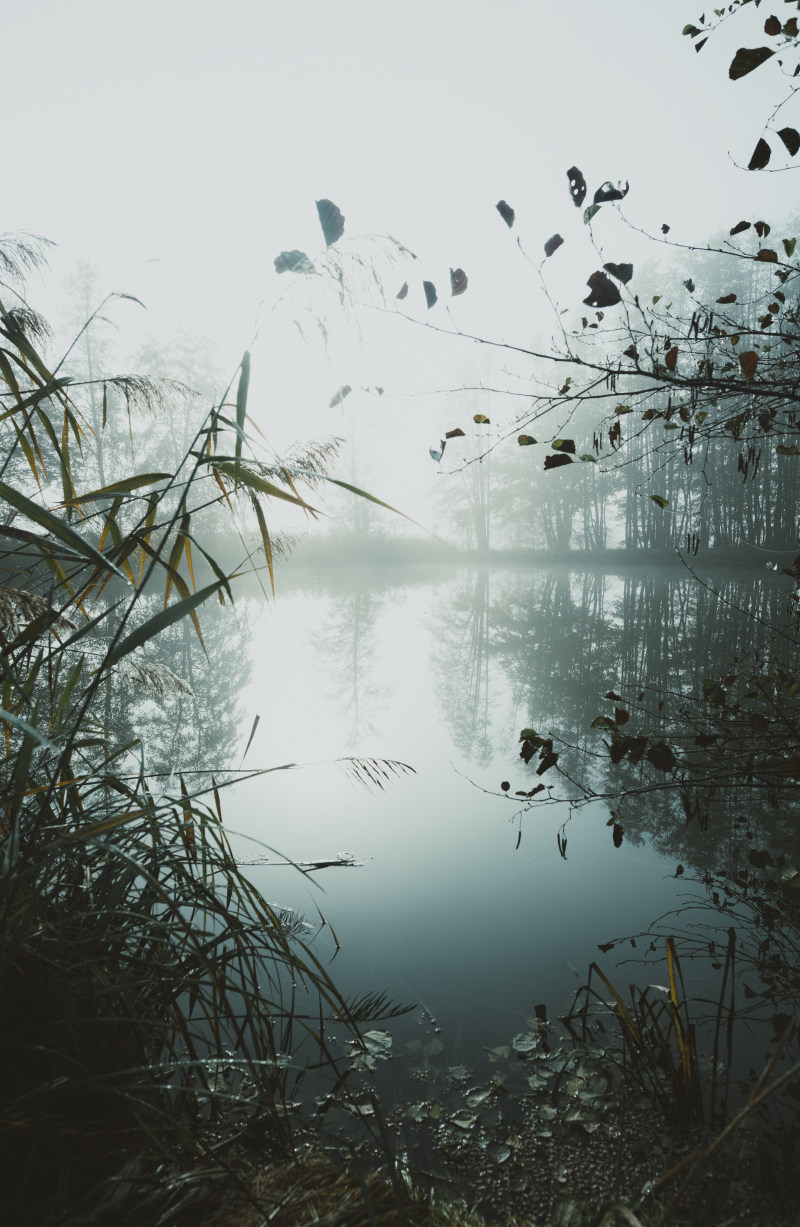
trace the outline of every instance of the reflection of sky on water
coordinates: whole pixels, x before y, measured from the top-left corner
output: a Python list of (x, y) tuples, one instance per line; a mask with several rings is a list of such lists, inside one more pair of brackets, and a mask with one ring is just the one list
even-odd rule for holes
[[(489, 658), (488, 742), (491, 748), (475, 746), (472, 764), (456, 748), (459, 710), (442, 711), (443, 696), (455, 701), (457, 690), (442, 683), (458, 664), (459, 607), (448, 600), (463, 576), (391, 590), (375, 605), (374, 649), (369, 659), (361, 656), (363, 679), (347, 675), (348, 641), (322, 643), (319, 627), (336, 623), (331, 604), (347, 600), (347, 590), (282, 595), (254, 626), (250, 686), (243, 693), (243, 745), (256, 712), (262, 717), (246, 761), (249, 766), (332, 759), (349, 754), (400, 759), (417, 773), (369, 794), (331, 765), (279, 773), (241, 785), (229, 796), (225, 809), (228, 825), (298, 861), (333, 858), (347, 851), (365, 863), (359, 868), (334, 868), (315, 874), (316, 890), (296, 870), (255, 868), (250, 871), (269, 899), (316, 917), (315, 903), (335, 931), (342, 948), (333, 965), (337, 984), (348, 994), (386, 988), (394, 999), (421, 1003), (435, 1016), (453, 1042), (463, 1036), (460, 1059), (469, 1059), (476, 1046), (504, 1042), (545, 1002), (554, 1016), (567, 1006), (595, 957), (613, 974), (617, 953), (600, 956), (598, 944), (627, 933), (638, 933), (677, 902), (687, 887), (674, 877), (675, 862), (661, 859), (647, 841), (614, 849), (607, 824), (608, 812), (601, 802), (579, 810), (568, 826), (568, 860), (560, 858), (555, 834), (568, 816), (568, 806), (544, 806), (524, 817), (519, 849), (514, 802), (484, 793), (510, 777), (515, 787), (531, 787), (531, 778), (515, 767), (520, 714), (513, 709), (512, 688), (497, 661)], [(347, 743), (352, 724), (345, 707), (360, 679), (364, 682), (365, 723), (374, 730), (358, 747)], [(317, 953), (326, 958), (333, 945), (323, 930)], [(453, 659), (442, 660), (441, 645), (448, 634)], [(261, 851), (251, 844), (242, 852), (248, 859)], [(627, 968), (622, 983), (637, 977)]]

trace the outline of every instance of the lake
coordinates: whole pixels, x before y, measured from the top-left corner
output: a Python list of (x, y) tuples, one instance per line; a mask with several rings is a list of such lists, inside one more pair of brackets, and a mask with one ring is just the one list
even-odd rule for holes
[[(684, 917), (665, 917), (660, 936), (689, 927), (695, 959), (683, 962), (687, 996), (716, 1001), (722, 970), (708, 935), (724, 938), (736, 901), (726, 884), (751, 895), (764, 876), (747, 857), (777, 839), (766, 814), (760, 823), (749, 795), (711, 796), (710, 812), (691, 822), (676, 793), (641, 790), (642, 783), (665, 782), (667, 773), (626, 767), (625, 783), (641, 791), (622, 800), (582, 799), (580, 785), (596, 793), (614, 792), (619, 783), (594, 720), (615, 707), (604, 695), (671, 695), (678, 720), (678, 691), (727, 672), (735, 655), (771, 642), (760, 621), (783, 616), (787, 586), (767, 574), (705, 575), (702, 583), (680, 568), (661, 574), (643, 563), (618, 573), (571, 568), (567, 563), (531, 568), (424, 567), (315, 569), (288, 566), (279, 574), (275, 604), (248, 595), (236, 601), (246, 623), (244, 683), (238, 697), (238, 736), (243, 751), (258, 716), (245, 767), (313, 764), (243, 782), (226, 795), (225, 815), (238, 857), (255, 863), (249, 871), (269, 899), (301, 913), (315, 934), (312, 947), (347, 995), (385, 989), (392, 1000), (414, 1006), (411, 1014), (388, 1025), (397, 1046), (437, 1028), (446, 1061), (474, 1067), (483, 1052), (526, 1030), (540, 1005), (554, 1018), (566, 1010), (595, 959), (616, 984), (665, 982), (662, 940), (646, 965), (647, 940), (599, 951), (598, 946), (642, 934), (666, 914), (690, 906)], [(562, 739), (560, 767), (539, 776), (519, 758), (519, 732), (524, 727)], [(367, 789), (333, 761), (348, 756), (399, 761), (414, 769)], [(281, 862), (352, 861), (305, 875)], [(774, 1035), (747, 1041), (747, 1063), (758, 1063)], [(547, 786), (531, 800), (513, 794)], [(745, 958), (752, 993), (761, 991)]]

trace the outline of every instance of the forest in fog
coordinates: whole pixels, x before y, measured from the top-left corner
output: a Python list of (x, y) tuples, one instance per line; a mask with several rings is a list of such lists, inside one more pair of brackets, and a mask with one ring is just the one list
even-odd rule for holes
[(34, 160), (28, 137), (13, 154), (23, 225), (0, 235), (0, 1032), (0, 1216), (21, 1227), (184, 1224), (481, 1227), (797, 1227), (800, 1057), (800, 814), (800, 224), (792, 187), (800, 146), (794, 108), (800, 64), (799, 4), (738, 0), (680, 24), (667, 4), (550, 5), (302, 3), (290, 11), (234, 0), (225, 13), (181, 0), (115, 17), (93, 0), (75, 12), (48, 1), (9, 17), (8, 37), (30, 77), (19, 84), (52, 155)]

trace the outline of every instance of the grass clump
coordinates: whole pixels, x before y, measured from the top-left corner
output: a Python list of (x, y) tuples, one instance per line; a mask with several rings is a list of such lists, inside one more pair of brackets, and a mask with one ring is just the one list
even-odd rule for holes
[[(353, 1010), (282, 911), (271, 906), (239, 869), (224, 832), (221, 794), (229, 779), (205, 761), (187, 771), (176, 761), (168, 778), (151, 771), (139, 738), (121, 736), (115, 715), (123, 686), (142, 685), (154, 699), (194, 693), (174, 658), (159, 660), (158, 645), (178, 627), (205, 653), (200, 607), (212, 597), (229, 606), (234, 568), (224, 571), (204, 547), (203, 526), (220, 510), (250, 515), (264, 570), (272, 583), (278, 550), (270, 535), (266, 511), (276, 498), (309, 512), (304, 490), (328, 475), (252, 459), (245, 430), (250, 361), (245, 353), (235, 384), (208, 412), (178, 466), (167, 472), (133, 472), (123, 448), (106, 447), (101, 486), (85, 488), (101, 441), (82, 406), (83, 385), (46, 361), (41, 349), (46, 331), (22, 298), (25, 274), (43, 261), (43, 243), (7, 237), (0, 242), (6, 289), (19, 302), (0, 308), (0, 934), (0, 1144), (5, 1174), (0, 1193), (5, 1220), (17, 1224), (117, 1221), (171, 1222), (194, 1197), (203, 1170), (232, 1171), (220, 1158), (234, 1137), (248, 1137), (284, 1156), (289, 1146), (288, 1105), (309, 1060), (325, 1068), (334, 1086), (343, 1079), (326, 1035), (329, 1020), (356, 1036), (362, 1019), (393, 1011), (379, 993), (367, 1010)], [(171, 388), (108, 377), (90, 388), (94, 409), (101, 383), (103, 431), (119, 396), (129, 416), (145, 386), (148, 412), (156, 412)], [(398, 771), (399, 765), (354, 763), (355, 775)]]

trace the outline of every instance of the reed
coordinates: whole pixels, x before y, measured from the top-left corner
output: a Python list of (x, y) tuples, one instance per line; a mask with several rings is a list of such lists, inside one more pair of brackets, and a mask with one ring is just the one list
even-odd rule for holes
[[(156, 698), (193, 692), (188, 680), (152, 655), (159, 636), (184, 621), (205, 651), (200, 607), (211, 598), (230, 605), (234, 578), (206, 550), (196, 524), (209, 506), (253, 519), (272, 589), (276, 553), (268, 526), (268, 510), (276, 498), (313, 515), (307, 495), (328, 473), (255, 458), (246, 430), (250, 358), (245, 354), (233, 384), (207, 414), (179, 466), (171, 472), (129, 472), (98, 489), (81, 488), (81, 455), (98, 441), (80, 405), (80, 386), (41, 356), (46, 327), (23, 299), (24, 277), (45, 258), (42, 240), (0, 239), (0, 267), (15, 304), (0, 307), (0, 562), (7, 577), (0, 589), (0, 733), (0, 1142), (6, 1175), (0, 1195), (9, 1223), (93, 1221), (102, 1186), (126, 1191), (125, 1216), (138, 1197), (153, 1224), (192, 1200), (191, 1172), (220, 1165), (225, 1141), (255, 1131), (279, 1154), (289, 1147), (289, 1105), (309, 1061), (336, 1087), (348, 1077), (328, 1038), (330, 1022), (358, 1038), (360, 1022), (398, 1012), (380, 993), (349, 1004), (285, 912), (270, 905), (238, 865), (225, 834), (221, 796), (231, 780), (207, 763), (183, 775), (180, 762), (166, 784), (150, 773), (142, 747), (115, 734), (110, 696), (117, 677), (144, 687)], [(129, 376), (102, 381), (103, 420), (112, 397), (144, 398), (155, 412), (172, 388)], [(346, 767), (358, 780), (379, 782), (406, 769), (403, 764), (350, 760)], [(161, 1193), (158, 1214), (142, 1192), (149, 1183)], [(210, 578), (198, 588), (194, 575), (199, 560)], [(153, 591), (163, 583), (162, 607), (153, 609)], [(308, 454), (324, 463), (325, 448)]]

